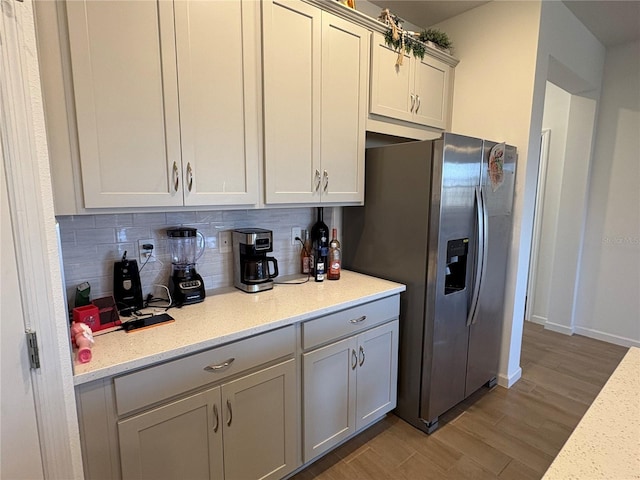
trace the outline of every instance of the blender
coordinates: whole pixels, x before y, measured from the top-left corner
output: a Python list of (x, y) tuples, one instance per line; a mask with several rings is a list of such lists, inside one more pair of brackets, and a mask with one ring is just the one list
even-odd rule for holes
[(194, 228), (186, 227), (178, 227), (167, 230), (172, 261), (172, 272), (169, 283), (169, 288), (172, 298), (173, 304), (178, 307), (203, 301), (205, 297), (204, 283), (201, 276), (196, 271), (195, 267), (196, 261), (204, 254), (205, 243), (203, 235)]

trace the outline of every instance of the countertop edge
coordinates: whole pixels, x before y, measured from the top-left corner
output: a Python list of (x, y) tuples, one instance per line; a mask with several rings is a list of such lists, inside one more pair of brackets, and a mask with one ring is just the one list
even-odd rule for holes
[(307, 312), (297, 315), (262, 324), (254, 327), (229, 334), (210, 338), (196, 343), (130, 361), (84, 373), (74, 374), (73, 380), (74, 386), (78, 386), (143, 368), (156, 364), (169, 361), (256, 335), (299, 323), (359, 305), (395, 295), (406, 291), (406, 286), (398, 283), (397, 286), (384, 291), (375, 293)]

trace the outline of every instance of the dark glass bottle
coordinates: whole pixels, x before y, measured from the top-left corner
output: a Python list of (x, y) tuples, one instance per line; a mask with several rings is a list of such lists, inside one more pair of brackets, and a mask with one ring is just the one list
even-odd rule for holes
[(329, 250), (329, 231), (327, 226), (323, 220), (323, 207), (317, 207), (318, 217), (316, 223), (312, 226), (311, 235), (313, 244), (315, 265), (314, 266), (314, 272), (315, 280), (319, 282), (324, 281)]

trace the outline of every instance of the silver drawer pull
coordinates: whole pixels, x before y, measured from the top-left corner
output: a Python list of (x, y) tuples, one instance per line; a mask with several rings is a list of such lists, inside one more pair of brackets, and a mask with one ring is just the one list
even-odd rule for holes
[(366, 320), (366, 315), (364, 315), (360, 317), (355, 319), (351, 319), (350, 322), (350, 323), (355, 324), (360, 323)]
[(210, 372), (216, 372), (226, 368), (230, 366), (235, 360), (236, 359), (232, 357), (222, 363), (214, 365), (211, 365), (204, 367), (204, 370)]

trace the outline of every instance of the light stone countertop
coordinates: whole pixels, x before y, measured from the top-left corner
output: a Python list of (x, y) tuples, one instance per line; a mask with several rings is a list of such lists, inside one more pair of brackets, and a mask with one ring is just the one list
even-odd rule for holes
[(275, 285), (273, 290), (249, 294), (232, 287), (208, 293), (203, 303), (170, 309), (168, 312), (176, 322), (162, 324), (149, 328), (128, 333), (121, 330), (96, 336), (92, 351), (92, 361), (82, 364), (74, 360), (74, 384), (78, 385), (190, 354), (271, 330), (400, 293), (406, 289), (405, 285), (343, 270), (340, 280), (317, 283), (311, 278), (309, 282), (299, 285)]
[(619, 480), (640, 479), (640, 349), (632, 346), (596, 398), (545, 474), (542, 480), (596, 479)]

